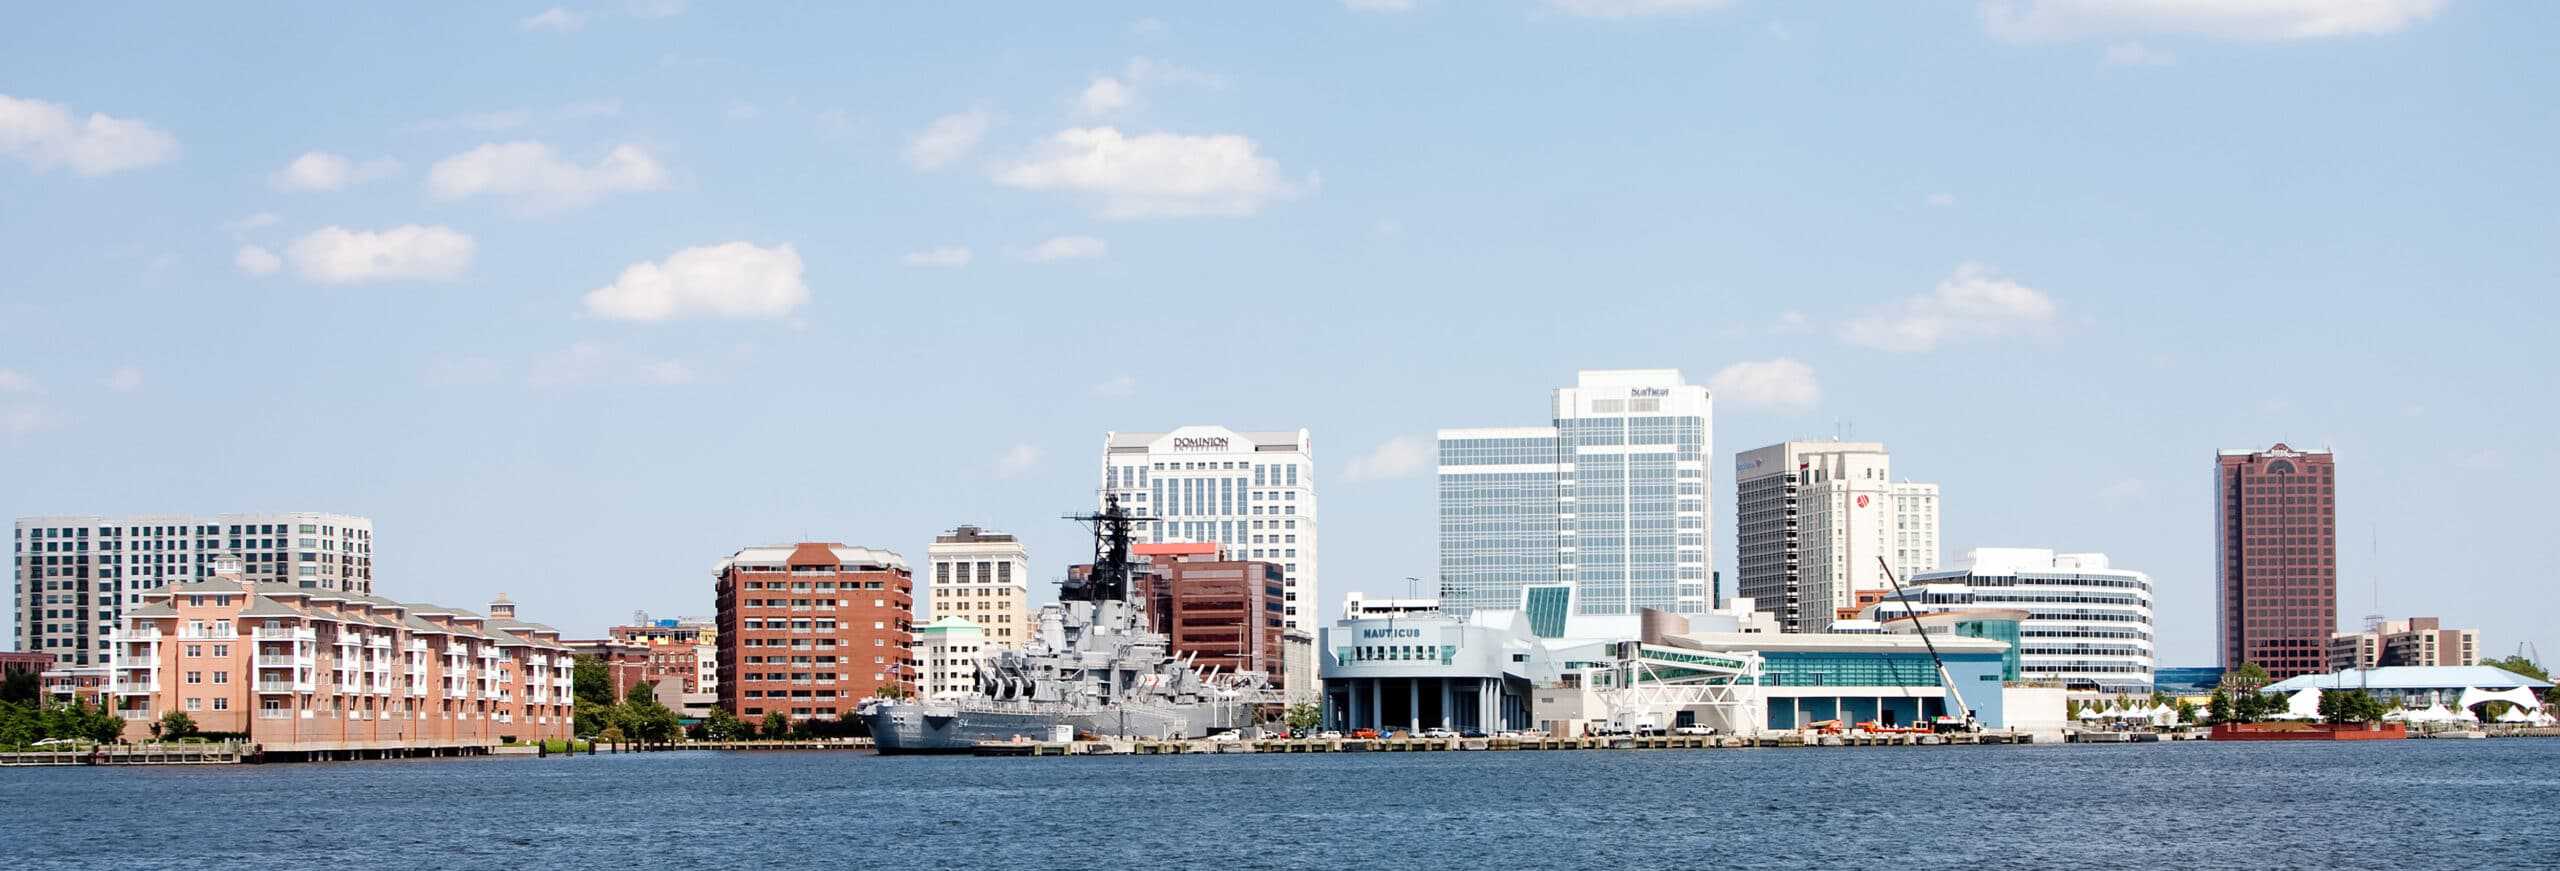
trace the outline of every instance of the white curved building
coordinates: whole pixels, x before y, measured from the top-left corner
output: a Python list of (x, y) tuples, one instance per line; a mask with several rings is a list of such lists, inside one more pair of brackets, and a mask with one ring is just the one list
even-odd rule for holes
[[(2022, 610), (2031, 615), (2019, 625), (2021, 679), (2032, 681), (2058, 681), (2073, 687), (2093, 686), (2108, 692), (2150, 692), (2156, 669), (2151, 578), (2143, 572), (2111, 568), (2106, 555), (2025, 548), (1978, 548), (1967, 552), (1954, 569), (1916, 574), (1909, 579), (1910, 595), (1919, 600), (1912, 609), (1923, 613), (1991, 609)], [(1901, 602), (1889, 599), (1871, 610), (1881, 620), (1907, 610)]]

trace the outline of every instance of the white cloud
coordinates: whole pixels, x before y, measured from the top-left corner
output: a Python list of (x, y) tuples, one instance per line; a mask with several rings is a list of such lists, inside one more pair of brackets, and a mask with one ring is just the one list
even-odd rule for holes
[(226, 222), (221, 227), (236, 239), (241, 238), (252, 231), (275, 225), (281, 221), (281, 217), (271, 212), (260, 212), (238, 219)]
[(995, 465), (995, 475), (1000, 478), (1011, 478), (1016, 477), (1036, 466), (1045, 452), (1037, 446), (1028, 444), (1016, 444), (998, 456)]
[(812, 293), (804, 281), (804, 264), (792, 244), (764, 247), (742, 241), (679, 250), (661, 262), (640, 262), (627, 267), (613, 284), (586, 293), (583, 304), (589, 313), (610, 319), (656, 321), (696, 316), (735, 318), (779, 318), (808, 301)]
[(1417, 6), (1416, 0), (1342, 0), (1344, 7), (1353, 11), (1368, 12), (1399, 13), (1413, 11)]
[(15, 98), (0, 93), (0, 154), (16, 158), (40, 173), (65, 165), (76, 175), (92, 177), (159, 164), (175, 158), (180, 150), (176, 138), (141, 121), (95, 113), (77, 120), (66, 106), (40, 100)]
[(37, 405), (17, 405), (13, 406), (0, 406), (0, 435), (21, 436), (59, 427), (62, 423), (62, 418), (48, 409)]
[[(590, 341), (580, 341), (565, 349), (538, 357), (527, 367), (526, 384), (538, 388), (560, 388), (599, 384), (626, 385), (677, 385), (699, 383), (704, 378), (693, 366), (681, 360), (645, 358), (611, 345)], [(475, 378), (496, 373), (495, 363), (468, 358), (458, 362), (452, 374), (466, 378)], [(430, 379), (439, 373), (430, 371)]]
[(304, 279), (325, 284), (350, 284), (405, 280), (452, 280), (467, 271), (476, 249), (472, 237), (443, 226), (405, 225), (382, 231), (356, 231), (331, 225), (302, 236), (288, 246), (285, 256)]
[(2166, 51), (2153, 49), (2139, 42), (2128, 42), (2112, 44), (2105, 51), (2104, 60), (2108, 65), (2129, 66), (2159, 66), (2172, 65), (2177, 61), (2175, 55)]
[(1355, 458), (1347, 465), (1342, 477), (1345, 482), (1391, 479), (1408, 477), (1434, 465), (1436, 442), (1431, 438), (1412, 435), (1400, 435), (1388, 439), (1363, 456)]
[(2284, 40), (2388, 34), (2432, 17), (2446, 5), (2446, 0), (1984, 0), (1979, 9), (1986, 28), (1993, 36), (2012, 41), (2054, 41), (2106, 36), (2176, 34), (2243, 40)]
[(437, 162), (429, 171), (427, 187), (434, 199), (455, 200), (483, 194), (512, 198), (521, 209), (539, 211), (585, 205), (611, 193), (663, 190), (668, 184), (666, 168), (644, 148), (631, 144), (616, 145), (596, 165), (585, 168), (559, 158), (550, 145), (532, 141), (486, 144)]
[(925, 130), (912, 138), (905, 151), (905, 158), (910, 165), (923, 170), (937, 169), (964, 157), (978, 145), (992, 124), (992, 116), (981, 109), (942, 116), (934, 120)]
[(957, 268), (966, 266), (971, 262), (972, 253), (966, 246), (942, 246), (910, 252), (903, 257), (902, 261), (905, 265), (919, 267)]
[(298, 156), (285, 167), (270, 175), (270, 185), (281, 191), (336, 191), (352, 185), (389, 177), (398, 173), (401, 167), (398, 161), (388, 158), (381, 158), (360, 163), (344, 156), (320, 151), (311, 151)]
[(583, 29), (589, 17), (586, 13), (570, 10), (564, 7), (552, 7), (540, 13), (519, 20), (519, 28), (527, 31), (572, 32)]
[(1045, 262), (1100, 258), (1107, 255), (1108, 247), (1104, 240), (1089, 236), (1060, 236), (1043, 241), (1022, 254), (1025, 259), (1035, 262)]
[(255, 245), (244, 245), (236, 253), (234, 262), (236, 267), (245, 274), (256, 276), (268, 275), (278, 271), (282, 264), (281, 257), (264, 247)]
[(1282, 178), (1277, 162), (1259, 154), (1253, 140), (1239, 134), (1193, 135), (1150, 133), (1130, 136), (1110, 127), (1064, 129), (1042, 143), (1027, 160), (998, 168), (993, 178), (1002, 185), (1037, 191), (1068, 191), (1096, 199), (1101, 216), (1112, 218), (1207, 215), (1238, 216), (1254, 214), (1271, 201), (1293, 197), (1297, 191)]
[(1803, 311), (1791, 310), (1782, 311), (1778, 317), (1776, 325), (1771, 328), (1771, 332), (1779, 334), (1793, 334), (1805, 332), (1810, 328), (1810, 319)]
[(1604, 18), (1626, 18), (1686, 14), (1719, 9), (1731, 4), (1729, 0), (1549, 0), (1549, 5), (1559, 11), (1576, 16)]
[(1711, 396), (1720, 402), (1791, 412), (1810, 410), (1819, 403), (1822, 394), (1814, 371), (1810, 366), (1791, 358), (1778, 358), (1772, 360), (1736, 363), (1719, 370), (1708, 380)]
[(1222, 78), (1173, 64), (1144, 57), (1135, 57), (1117, 74), (1096, 76), (1078, 96), (1076, 109), (1087, 116), (1106, 116), (1134, 108), (1142, 102), (1141, 89), (1167, 84), (1184, 84), (1213, 88), (1224, 87)]
[(1120, 374), (1093, 386), (1091, 391), (1094, 396), (1105, 398), (1126, 398), (1134, 395), (1137, 383), (1133, 376), (1126, 374)]
[(1933, 207), (1951, 207), (1957, 203), (1957, 199), (1952, 193), (1941, 192), (1928, 195), (1924, 201), (1926, 205)]
[(139, 390), (144, 384), (144, 371), (138, 367), (132, 366), (124, 366), (113, 370), (103, 383), (109, 390), (120, 393), (129, 393)]
[(1892, 351), (1930, 351), (1943, 342), (1971, 338), (1988, 338), (2046, 330), (2057, 316), (2057, 306), (2046, 293), (2000, 276), (1983, 264), (1966, 262), (1931, 291), (1893, 306), (1879, 308), (1845, 325), (1841, 337), (1850, 343)]
[(1137, 95), (1132, 87), (1111, 76), (1099, 76), (1094, 79), (1078, 97), (1078, 110), (1086, 114), (1098, 116), (1112, 114), (1134, 105)]
[(41, 393), (41, 388), (33, 378), (17, 371), (0, 368), (0, 393)]

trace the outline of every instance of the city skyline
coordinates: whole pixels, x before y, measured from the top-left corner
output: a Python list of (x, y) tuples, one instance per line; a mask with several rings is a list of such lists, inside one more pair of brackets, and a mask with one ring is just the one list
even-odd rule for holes
[[(1587, 18), (1566, 5), (1418, 3), (1235, 11), (1027, 9), (995, 21), (932, 9), (824, 10), (801, 17), (674, 5), (397, 10), (334, 22), (283, 10), (22, 10), (0, 56), (0, 426), (0, 512), (15, 517), (320, 510), (370, 518), (380, 534), (378, 593), (406, 601), (483, 602), (503, 591), (573, 636), (596, 635), (631, 611), (705, 613), (714, 561), (743, 547), (823, 539), (923, 556), (933, 534), (969, 522), (1020, 534), (1031, 551), (1034, 596), (1087, 550), (1082, 531), (1056, 518), (1093, 504), (1095, 434), (1202, 423), (1311, 432), (1331, 526), (1318, 618), (1336, 618), (1344, 592), (1396, 595), (1435, 569), (1432, 437), (1442, 427), (1534, 421), (1520, 399), (1581, 368), (1676, 367), (1715, 391), (1712, 470), (1742, 448), (1837, 435), (1892, 444), (1899, 476), (1943, 484), (1942, 552), (2011, 545), (2102, 552), (2154, 579), (2162, 666), (2213, 663), (2215, 550), (2203, 456), (2282, 443), (2338, 452), (2337, 614), (2431, 614), (2478, 631), (2483, 656), (2560, 648), (2560, 608), (2517, 568), (2560, 558), (2524, 513), (2493, 507), (2560, 484), (2549, 442), (2554, 374), (2535, 325), (2551, 322), (2555, 127), (2540, 103), (2560, 86), (2535, 7), (2451, 2), (2324, 27), (2263, 16), (1988, 15), (1972, 4), (1827, 10), (1738, 3), (1687, 14)], [(1709, 563), (1735, 589), (1730, 473), (1708, 475)], [(1208, 170), (1159, 186), (1160, 160)], [(1305, 64), (1305, 45), (1334, 46), (1338, 63)]]

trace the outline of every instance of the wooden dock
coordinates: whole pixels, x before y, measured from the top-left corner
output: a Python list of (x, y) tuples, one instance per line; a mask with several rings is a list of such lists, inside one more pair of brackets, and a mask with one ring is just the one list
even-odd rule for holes
[(0, 752), (0, 766), (143, 765), (192, 765), (237, 764), (248, 760), (248, 746), (239, 742), (210, 742), (206, 743), (184, 743), (117, 745), (106, 745), (64, 750), (39, 750)]

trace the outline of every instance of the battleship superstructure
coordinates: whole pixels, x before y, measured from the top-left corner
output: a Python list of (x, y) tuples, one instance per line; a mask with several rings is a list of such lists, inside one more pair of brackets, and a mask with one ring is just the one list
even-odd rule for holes
[(953, 698), (874, 701), (862, 711), (881, 754), (966, 752), (982, 741), (1053, 740), (1062, 726), (1079, 736), (1194, 738), (1250, 724), (1251, 708), (1269, 695), (1259, 674), (1227, 674), (1213, 679), (1169, 651), (1169, 637), (1150, 628), (1143, 603), (1132, 601), (1129, 524), (1136, 519), (1110, 497), (1099, 513), (1070, 518), (1093, 525), (1096, 545), (1091, 573), (1062, 581), (1058, 601), (1040, 609), (1025, 650), (995, 650), (980, 655), (971, 694)]

